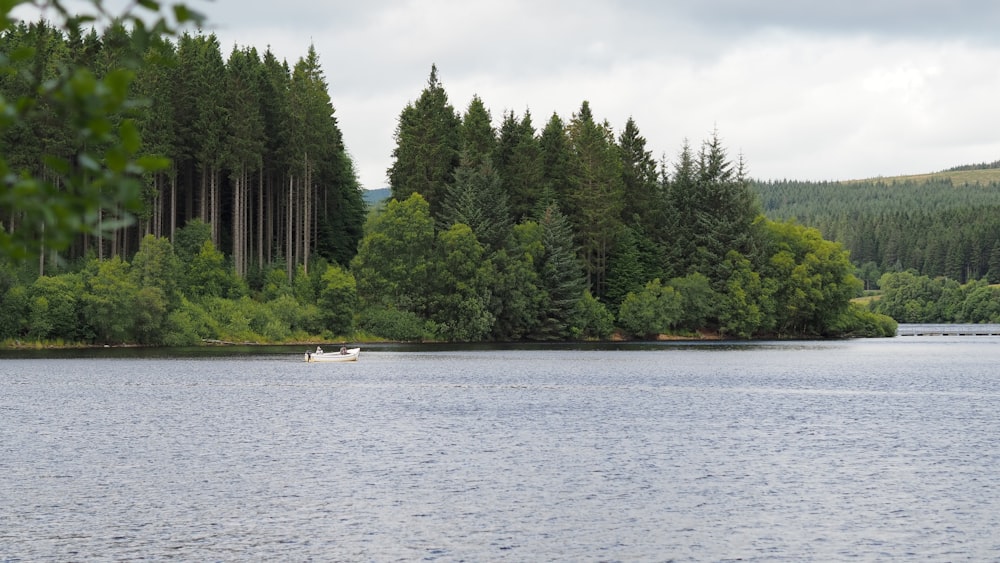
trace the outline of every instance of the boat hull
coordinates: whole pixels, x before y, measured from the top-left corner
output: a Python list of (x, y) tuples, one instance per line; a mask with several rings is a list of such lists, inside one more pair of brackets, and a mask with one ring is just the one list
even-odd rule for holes
[(311, 363), (336, 363), (357, 361), (360, 354), (360, 348), (347, 349), (345, 352), (325, 352), (317, 353), (313, 352), (305, 354), (305, 361)]

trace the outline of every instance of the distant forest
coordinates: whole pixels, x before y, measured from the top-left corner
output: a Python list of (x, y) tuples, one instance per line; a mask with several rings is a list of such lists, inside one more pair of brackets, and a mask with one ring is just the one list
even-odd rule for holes
[[(878, 179), (847, 182), (800, 182), (792, 181), (758, 182), (753, 185), (766, 215), (776, 220), (794, 219), (801, 224), (817, 228), (825, 237), (843, 244), (868, 288), (874, 288), (882, 273), (911, 270), (930, 277), (945, 277), (961, 283), (983, 279), (1000, 284), (1000, 182), (990, 179), (958, 182), (945, 173), (922, 178)], [(985, 170), (996, 168), (997, 163), (954, 168), (949, 171)]]

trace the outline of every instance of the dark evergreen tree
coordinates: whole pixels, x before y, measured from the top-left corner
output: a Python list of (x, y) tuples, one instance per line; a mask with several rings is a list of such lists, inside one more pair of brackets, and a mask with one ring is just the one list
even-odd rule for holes
[(388, 172), (392, 196), (399, 201), (404, 200), (414, 193), (420, 193), (429, 204), (433, 216), (438, 213), (446, 186), (453, 182), (454, 171), (459, 164), (461, 120), (448, 100), (447, 95), (438, 78), (436, 65), (432, 67), (427, 85), (416, 102), (405, 107), (400, 116), (395, 134), (396, 146), (392, 154), (394, 161)]
[(553, 204), (565, 206), (572, 190), (570, 164), (571, 154), (569, 148), (569, 143), (565, 124), (558, 114), (553, 113), (543, 130), (539, 140), (542, 162), (542, 192), (533, 213), (540, 217)]
[(633, 119), (629, 118), (618, 138), (618, 148), (622, 162), (623, 198), (622, 218), (627, 224), (640, 226), (644, 233), (652, 233), (661, 218), (656, 215), (662, 209), (658, 202), (659, 176), (656, 163), (650, 151), (646, 150), (646, 139), (640, 135), (638, 127)]
[(572, 227), (567, 217), (560, 212), (557, 206), (552, 205), (543, 214), (539, 223), (542, 230), (542, 245), (545, 251), (539, 266), (539, 281), (546, 294), (538, 312), (538, 324), (530, 334), (531, 338), (539, 340), (556, 340), (577, 337), (577, 307), (586, 287), (586, 278), (573, 239)]
[(474, 168), (480, 168), (488, 161), (492, 160), (497, 144), (496, 133), (492, 125), (492, 116), (478, 96), (474, 96), (467, 109), (462, 119), (460, 130), (460, 153), (462, 157), (462, 163)]
[(532, 215), (541, 198), (544, 186), (543, 167), (541, 148), (532, 123), (530, 113), (526, 111), (519, 121), (513, 112), (506, 113), (503, 120), (495, 163), (503, 183), (504, 188), (511, 200), (511, 213), (516, 222)]
[(480, 242), (492, 251), (502, 248), (510, 234), (512, 223), (510, 216), (507, 194), (502, 189), (499, 178), (488, 159), (478, 166), (465, 162), (457, 169), (455, 182), (447, 188), (438, 222), (442, 230), (446, 230), (459, 223), (469, 226)]
[(599, 124), (595, 122), (588, 103), (585, 101), (571, 122), (569, 128), (570, 166), (572, 190), (568, 199), (568, 214), (575, 228), (583, 262), (586, 268), (588, 284), (594, 296), (600, 298), (605, 294), (608, 262), (622, 226), (621, 214), (624, 205), (622, 171), (622, 163), (615, 145), (611, 128), (607, 123)]

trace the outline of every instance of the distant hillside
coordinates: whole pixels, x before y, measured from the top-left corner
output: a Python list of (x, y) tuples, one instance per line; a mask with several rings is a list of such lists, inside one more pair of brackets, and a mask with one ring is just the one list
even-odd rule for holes
[(1000, 281), (1000, 166), (984, 164), (957, 167), (934, 173), (833, 182), (799, 182), (795, 181), (759, 182), (754, 185), (765, 215), (776, 220), (793, 219), (801, 224), (819, 229), (825, 238), (839, 242), (849, 250), (856, 265), (870, 265), (864, 281), (871, 288), (881, 272), (911, 269), (931, 277), (943, 276), (961, 282), (986, 277), (992, 282)]
[(363, 197), (365, 202), (370, 206), (381, 202), (390, 197), (391, 193), (390, 188), (380, 188), (382, 189), (364, 190)]
[(991, 163), (957, 166), (943, 171), (923, 174), (896, 176), (843, 181), (842, 183), (886, 183), (890, 184), (905, 183), (945, 182), (949, 181), (954, 185), (984, 185), (994, 183), (1000, 183), (1000, 161)]

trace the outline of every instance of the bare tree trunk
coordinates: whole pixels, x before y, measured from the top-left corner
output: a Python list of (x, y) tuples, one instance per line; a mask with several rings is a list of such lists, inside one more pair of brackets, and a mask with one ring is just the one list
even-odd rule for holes
[(204, 170), (201, 175), (199, 206), (199, 216), (205, 223), (210, 221), (208, 214), (208, 171)]
[(264, 172), (263, 166), (260, 167), (258, 178), (258, 198), (257, 221), (257, 254), (258, 268), (263, 267), (264, 261)]
[(293, 222), (294, 190), (294, 176), (290, 175), (289, 180), (286, 229), (286, 262), (287, 278), (291, 281), (293, 277), (293, 265), (294, 261), (293, 240), (293, 232), (292, 228)]
[(303, 242), (303, 252), (302, 261), (304, 266), (304, 270), (308, 273), (308, 263), (310, 251), (311, 223), (311, 214), (310, 210), (311, 202), (311, 172), (307, 153), (304, 158), (305, 162), (305, 166), (303, 188), (303, 218), (302, 222), (303, 228), (302, 238)]
[(171, 194), (170, 207), (170, 240), (172, 244), (175, 239), (177, 216), (177, 174), (175, 173), (171, 174), (170, 187)]
[(219, 218), (221, 214), (220, 209), (220, 195), (218, 177), (218, 171), (214, 164), (211, 168), (210, 185), (210, 193), (211, 197), (210, 208), (211, 235), (213, 244), (218, 248), (219, 244), (219, 239), (220, 223)]

